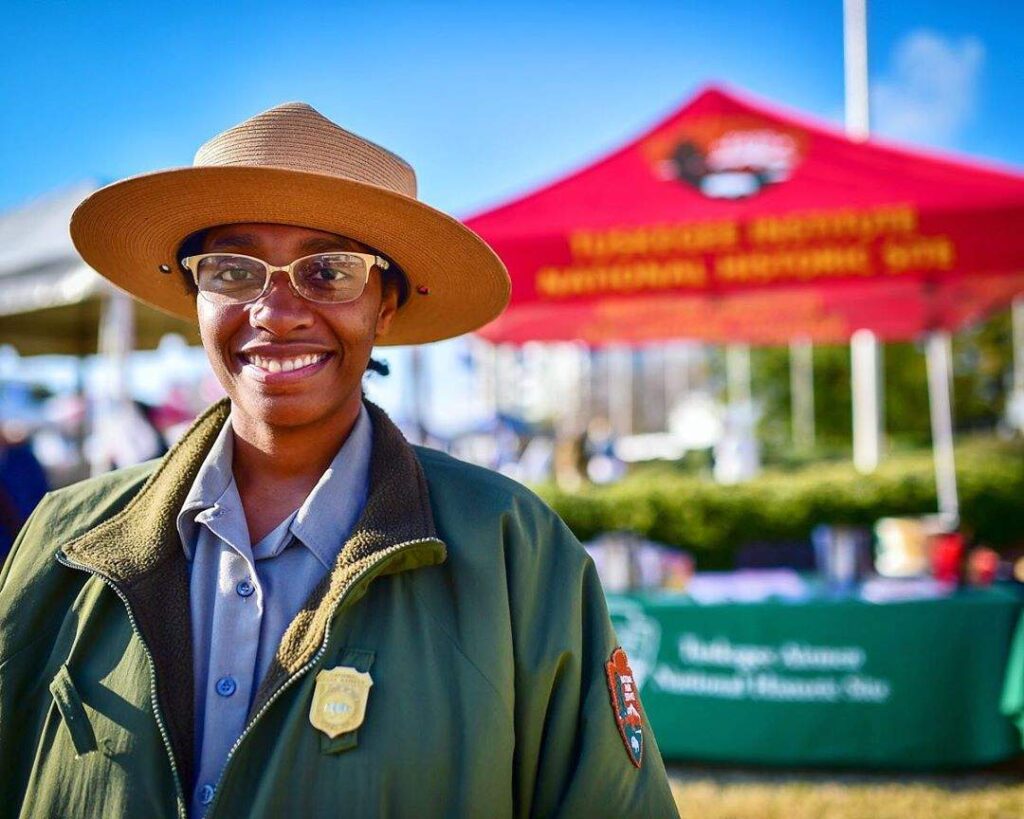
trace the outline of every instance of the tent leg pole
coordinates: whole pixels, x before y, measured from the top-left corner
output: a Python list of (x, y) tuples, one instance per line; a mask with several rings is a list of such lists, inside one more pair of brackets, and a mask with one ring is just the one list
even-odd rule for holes
[(662, 374), (662, 417), (661, 430), (667, 432), (669, 428), (669, 420), (673, 403), (672, 390), (673, 375), (672, 370), (673, 364), (670, 347), (667, 342), (663, 342), (658, 349), (661, 356)]
[(856, 469), (864, 474), (872, 472), (879, 466), (881, 445), (880, 354), (878, 342), (874, 333), (868, 330), (857, 330), (851, 338), (851, 381), (853, 424), (853, 458)]
[(581, 398), (579, 404), (579, 410), (578, 427), (581, 434), (585, 432), (592, 416), (593, 398), (592, 390), (593, 386), (592, 374), (593, 360), (591, 346), (579, 341), (578, 346), (580, 360), (580, 382)]
[(583, 418), (584, 430), (589, 425), (590, 421), (594, 418), (597, 405), (595, 400), (598, 389), (595, 379), (596, 375), (595, 356), (594, 348), (588, 344), (584, 343), (586, 382), (585, 386), (586, 392), (586, 400), (584, 406), (584, 420)]
[(1011, 352), (1012, 374), (1012, 384), (1010, 394), (1006, 396), (1005, 419), (1010, 428), (1020, 432), (1024, 432), (1024, 294), (1020, 294), (1013, 299), (1011, 305), (1012, 348)]
[(513, 408), (513, 402), (510, 396), (516, 394), (518, 389), (515, 381), (517, 377), (513, 349), (510, 344), (504, 343), (497, 345), (495, 353), (495, 394), (496, 410), (498, 414), (507, 413)]
[(495, 345), (478, 338), (470, 339), (471, 353), (480, 389), (484, 413), (488, 420), (497, 416), (496, 350)]
[(619, 347), (609, 351), (612, 365), (609, 369), (609, 390), (610, 420), (615, 434), (620, 437), (632, 434), (634, 408), (633, 403), (633, 387), (634, 373), (633, 350), (629, 347)]
[(110, 444), (111, 425), (117, 417), (125, 417), (126, 408), (131, 405), (130, 367), (130, 355), (134, 347), (135, 331), (133, 302), (130, 296), (120, 291), (113, 291), (105, 298), (102, 305), (99, 331), (98, 350), (104, 372), (102, 393), (97, 398), (90, 431), (96, 443), (90, 465), (90, 474), (94, 476), (104, 473), (117, 465), (114, 450)]
[(727, 391), (728, 403), (732, 406), (747, 406), (751, 400), (751, 382), (750, 347), (746, 344), (729, 344), (726, 349)]
[(622, 410), (624, 425), (622, 435), (631, 435), (634, 431), (634, 418), (635, 414), (634, 397), (634, 382), (636, 378), (634, 352), (631, 347), (626, 347), (623, 354), (624, 358), (622, 392), (623, 412)]
[(423, 352), (417, 347), (412, 347), (411, 352), (410, 365), (412, 405), (414, 420), (414, 426), (418, 439), (417, 443), (424, 443), (426, 436), (426, 429), (424, 421), (424, 411), (422, 389)]
[(815, 445), (815, 426), (813, 368), (813, 343), (805, 337), (791, 339), (789, 361), (790, 367), (791, 415), (793, 444), (796, 450), (804, 453), (812, 451)]
[(934, 461), (939, 514), (944, 523), (952, 529), (957, 528), (959, 521), (959, 510), (956, 477), (951, 403), (951, 344), (949, 332), (940, 331), (929, 334), (926, 341), (926, 358)]
[(690, 392), (690, 379), (691, 345), (669, 342), (664, 346), (665, 362), (665, 430), (669, 429), (673, 408)]
[(1013, 348), (1012, 354), (1013, 368), (1013, 389), (1019, 393), (1024, 393), (1024, 295), (1019, 295), (1012, 301), (1011, 312)]

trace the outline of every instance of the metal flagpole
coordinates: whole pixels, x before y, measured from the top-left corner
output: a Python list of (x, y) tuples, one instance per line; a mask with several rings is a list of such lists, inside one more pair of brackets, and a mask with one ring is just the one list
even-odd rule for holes
[[(862, 328), (856, 332), (851, 340), (851, 383), (853, 414), (853, 454), (855, 467), (863, 472), (872, 472), (879, 464), (883, 432), (882, 428), (881, 369), (881, 347), (874, 333)], [(846, 131), (852, 140), (866, 140), (869, 134), (870, 124), (867, 24), (866, 0), (844, 0), (844, 64)]]
[(955, 465), (951, 401), (951, 340), (948, 331), (931, 332), (926, 339), (926, 359), (933, 446), (933, 453), (939, 513), (943, 523), (952, 531), (959, 524), (959, 509)]
[(862, 141), (869, 137), (869, 99), (867, 21), (866, 0), (844, 0), (844, 68), (845, 90), (845, 119), (847, 135), (852, 139)]

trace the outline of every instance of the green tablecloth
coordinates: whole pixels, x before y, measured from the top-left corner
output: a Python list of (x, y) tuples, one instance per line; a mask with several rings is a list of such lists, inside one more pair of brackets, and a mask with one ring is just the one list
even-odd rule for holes
[(612, 618), (641, 686), (641, 696), (665, 759), (774, 765), (930, 768), (983, 765), (1019, 754), (1022, 741), (1010, 716), (1015, 708), (1024, 728), (1024, 625), (1018, 635), (1014, 656), (1009, 657), (1023, 602), (1012, 590), (964, 590), (948, 598), (881, 604), (852, 599), (814, 599), (798, 603), (781, 602), (699, 605), (679, 594), (657, 593), (608, 596)]

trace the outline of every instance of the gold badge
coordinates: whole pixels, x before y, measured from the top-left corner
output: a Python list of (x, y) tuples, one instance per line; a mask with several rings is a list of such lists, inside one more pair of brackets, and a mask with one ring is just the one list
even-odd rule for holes
[(318, 673), (309, 718), (312, 725), (332, 739), (341, 734), (358, 728), (363, 722), (370, 688), (373, 684), (370, 674), (350, 667), (340, 666), (331, 669), (323, 670)]

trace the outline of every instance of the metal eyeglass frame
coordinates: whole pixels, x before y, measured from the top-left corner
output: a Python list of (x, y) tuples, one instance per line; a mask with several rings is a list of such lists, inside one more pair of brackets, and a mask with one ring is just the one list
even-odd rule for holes
[[(198, 254), (182, 258), (179, 263), (190, 272), (199, 294), (212, 301), (200, 287), (198, 279), (198, 265), (204, 259), (210, 257), (234, 257), (247, 259), (263, 265), (266, 270), (266, 277), (261, 292), (251, 298), (242, 300), (230, 300), (234, 304), (248, 304), (261, 298), (268, 292), (274, 272), (283, 271), (287, 274), (292, 291), (301, 298), (317, 303), (326, 304), (337, 304), (355, 301), (364, 292), (371, 268), (375, 265), (383, 271), (389, 269), (390, 263), (380, 255), (351, 251), (323, 251), (297, 258), (285, 266), (274, 266), (264, 260), (244, 254), (220, 252)], [(343, 301), (310, 299), (300, 291), (295, 278), (294, 267), (300, 263), (315, 257), (337, 255), (360, 257), (366, 264), (366, 272), (359, 294), (352, 298)]]

